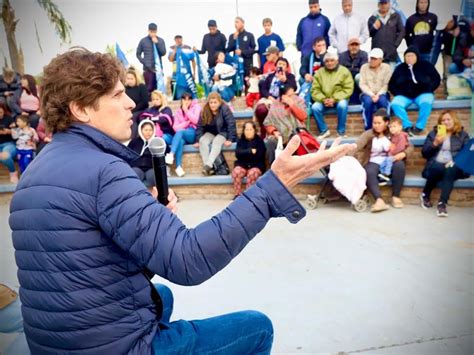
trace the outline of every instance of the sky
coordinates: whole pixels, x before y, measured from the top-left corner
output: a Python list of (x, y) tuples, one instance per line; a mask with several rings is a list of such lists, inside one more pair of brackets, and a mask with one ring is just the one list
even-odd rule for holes
[[(158, 35), (164, 38), (168, 51), (176, 34), (183, 35), (185, 43), (200, 48), (203, 35), (208, 32), (207, 21), (212, 18), (216, 20), (219, 28), (227, 37), (234, 31), (233, 22), (237, 13), (245, 19), (247, 31), (252, 32), (257, 39), (263, 32), (261, 21), (265, 17), (272, 17), (274, 32), (280, 35), (285, 43), (295, 43), (296, 31), (299, 20), (308, 14), (308, 0), (289, 1), (275, 0), (201, 0), (197, 1), (141, 0), (54, 0), (72, 27), (72, 44), (60, 45), (60, 41), (43, 10), (38, 6), (36, 0), (10, 0), (19, 20), (16, 34), (18, 43), (23, 49), (25, 57), (25, 72), (35, 75), (41, 73), (43, 66), (58, 54), (64, 52), (71, 46), (80, 45), (94, 51), (105, 51), (107, 45), (114, 45), (117, 41), (132, 65), (142, 68), (135, 56), (136, 47), (140, 39), (147, 35), (147, 24), (154, 21), (158, 26)], [(438, 15), (441, 28), (455, 14), (459, 14), (461, 0), (432, 0), (430, 11)], [(377, 9), (377, 0), (354, 0), (354, 10), (367, 18)], [(320, 0), (322, 11), (331, 20), (342, 11), (340, 0)], [(414, 13), (416, 0), (398, 0), (403, 11), (408, 16)], [(4, 29), (0, 23), (0, 56), (9, 58)], [(285, 54), (293, 64), (298, 61), (299, 56), (295, 48), (291, 48)], [(170, 72), (170, 64), (165, 61), (165, 72)], [(361, 48), (370, 50), (370, 41)], [(42, 50), (38, 44), (36, 28)], [(403, 51), (405, 42), (398, 50)]]

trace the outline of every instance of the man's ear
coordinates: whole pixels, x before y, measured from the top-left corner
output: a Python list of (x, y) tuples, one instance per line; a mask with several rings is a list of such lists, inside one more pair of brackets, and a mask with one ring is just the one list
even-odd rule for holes
[(89, 113), (89, 109), (80, 107), (75, 101), (69, 103), (69, 109), (71, 113), (74, 117), (76, 119), (80, 122), (84, 123), (88, 123), (90, 120)]

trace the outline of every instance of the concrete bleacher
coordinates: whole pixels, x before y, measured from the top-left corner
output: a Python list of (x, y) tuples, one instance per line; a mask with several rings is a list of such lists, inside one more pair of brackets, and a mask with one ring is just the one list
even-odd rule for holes
[[(169, 184), (181, 198), (205, 199), (232, 198), (233, 194), (232, 180), (230, 175), (226, 176), (214, 176), (206, 177), (201, 175), (202, 162), (198, 150), (191, 145), (186, 145), (184, 149), (183, 164), (186, 175), (181, 178), (173, 176), (169, 178)], [(420, 175), (426, 161), (421, 157), (421, 149), (426, 138), (427, 130), (421, 136), (409, 139), (415, 147), (415, 151), (408, 161), (407, 166), (407, 175), (401, 197), (407, 203), (418, 203), (418, 198), (425, 181)], [(448, 109), (456, 110), (466, 130), (470, 131), (472, 117), (471, 100), (452, 101), (448, 100), (436, 100), (433, 107), (433, 111), (426, 129), (430, 130), (436, 125), (438, 116), (441, 110)], [(474, 177), (457, 181), (449, 203), (454, 205), (465, 206), (474, 206)], [(343, 143), (353, 143), (364, 130), (361, 114), (362, 110), (360, 105), (350, 105), (347, 126), (348, 138), (343, 139)], [(324, 178), (319, 173), (293, 188), (293, 193), (299, 198), (304, 198), (308, 194), (316, 194)], [(253, 119), (253, 111), (245, 108), (243, 100), (239, 98), (234, 104), (234, 115), (236, 119), (238, 134), (241, 134), (242, 123)], [(8, 183), (8, 173), (4, 167), (0, 167), (0, 193), (12, 193), (16, 186)], [(235, 157), (235, 143), (231, 146), (224, 149), (224, 155), (231, 169), (234, 165)], [(336, 116), (333, 112), (328, 112), (326, 118), (330, 130), (335, 134)], [(314, 135), (318, 134), (314, 119), (309, 118), (309, 129)], [(416, 106), (411, 106), (408, 111), (413, 122), (417, 118)], [(387, 198), (390, 194), (390, 187), (383, 187), (382, 192)], [(440, 191), (435, 191), (432, 198), (436, 198)], [(174, 102), (171, 106), (176, 108), (178, 102)], [(328, 139), (328, 143), (332, 143), (334, 137)]]

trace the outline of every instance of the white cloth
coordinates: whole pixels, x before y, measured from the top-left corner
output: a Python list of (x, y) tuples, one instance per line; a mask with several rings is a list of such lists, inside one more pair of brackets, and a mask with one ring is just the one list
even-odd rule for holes
[(372, 147), (369, 161), (376, 164), (381, 165), (382, 163), (388, 155), (388, 154), (390, 147), (391, 142), (386, 136), (379, 138), (378, 137), (374, 137), (372, 141)]
[(362, 196), (366, 188), (366, 172), (357, 159), (351, 156), (344, 156), (331, 164), (328, 176), (332, 183), (335, 189), (348, 199), (354, 205)]
[[(231, 73), (235, 73), (235, 68), (230, 65), (223, 63), (218, 63), (215, 68), (215, 74), (222, 76), (227, 76), (233, 74)], [(216, 81), (214, 84), (221, 88), (222, 87), (227, 87), (232, 85), (232, 79), (224, 80), (223, 79)]]
[(260, 81), (259, 77), (250, 77), (249, 80), (249, 84), (248, 93), (259, 93), (259, 81)]
[(352, 38), (358, 38), (363, 45), (369, 37), (368, 25), (367, 24), (367, 19), (356, 13), (351, 13), (349, 16), (343, 13), (337, 16), (336, 16), (330, 28), (329, 33), (330, 42), (331, 46), (336, 47), (339, 53), (341, 53), (348, 50), (348, 41)]

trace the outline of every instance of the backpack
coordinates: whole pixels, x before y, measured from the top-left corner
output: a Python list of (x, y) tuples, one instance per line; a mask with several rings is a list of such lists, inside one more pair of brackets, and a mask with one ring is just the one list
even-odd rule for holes
[(221, 152), (214, 162), (213, 166), (214, 172), (215, 170), (215, 175), (228, 175), (230, 174), (230, 170), (228, 165), (226, 161), (222, 152)]

